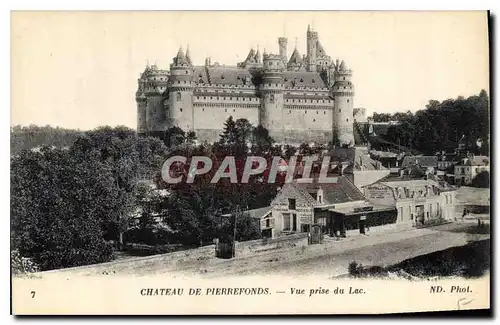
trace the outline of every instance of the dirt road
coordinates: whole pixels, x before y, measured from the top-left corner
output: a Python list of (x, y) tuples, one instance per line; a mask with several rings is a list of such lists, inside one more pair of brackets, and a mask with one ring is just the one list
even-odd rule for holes
[(345, 274), (349, 263), (354, 260), (365, 265), (373, 265), (386, 266), (398, 263), (406, 259), (455, 246), (465, 245), (472, 235), (461, 232), (461, 228), (471, 225), (449, 224), (430, 228), (409, 230), (366, 236), (358, 236), (339, 242), (327, 238), (323, 244), (313, 245), (302, 247), (281, 249), (246, 257), (224, 260), (215, 258), (212, 251), (207, 251), (201, 255), (196, 255), (192, 252), (186, 251), (181, 258), (173, 258), (167, 254), (132, 260), (125, 260), (92, 266), (47, 272), (39, 274), (42, 278), (61, 277), (131, 275), (137, 276), (158, 275), (164, 275), (176, 278), (199, 276), (206, 278), (261, 274), (259, 275), (299, 275), (303, 274), (314, 275), (323, 275), (328, 277)]

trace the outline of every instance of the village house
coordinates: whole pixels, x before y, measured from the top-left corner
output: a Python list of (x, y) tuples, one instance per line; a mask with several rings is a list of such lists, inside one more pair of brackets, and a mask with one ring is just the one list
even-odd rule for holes
[(395, 207), (397, 214), (397, 222), (415, 225), (428, 224), (431, 220), (442, 219), (452, 220), (455, 217), (456, 189), (443, 181), (438, 181), (435, 177), (427, 175), (425, 178), (417, 179), (411, 179), (411, 175), (390, 175), (390, 176), (370, 185), (364, 187), (364, 193), (367, 200), (376, 204)]
[(456, 164), (454, 168), (455, 182), (456, 185), (470, 185), (475, 177), (479, 174), (484, 171), (488, 171), (488, 173), (490, 169), (489, 162), (489, 157), (485, 156), (470, 156), (463, 158), (460, 162)]
[(394, 208), (380, 205), (375, 205), (367, 201), (359, 189), (351, 182), (347, 176), (338, 176), (333, 183), (318, 183), (316, 179), (297, 179), (290, 183), (285, 184), (275, 199), (271, 202), (270, 209), (262, 215), (261, 224), (262, 233), (264, 237), (273, 237), (302, 232), (309, 232), (312, 225), (321, 225), (323, 232), (333, 236), (346, 236), (346, 230), (359, 229), (360, 233), (365, 233), (366, 226), (375, 226), (388, 223), (394, 223), (396, 219), (396, 212)]

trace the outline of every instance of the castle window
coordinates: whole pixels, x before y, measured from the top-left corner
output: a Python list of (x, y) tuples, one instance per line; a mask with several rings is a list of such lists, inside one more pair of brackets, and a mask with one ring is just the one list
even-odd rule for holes
[(339, 112), (340, 114), (341, 110), (339, 107)]
[(313, 119), (313, 123), (314, 122), (317, 120)]
[(284, 80), (285, 82), (288, 81), (288, 78), (285, 78)]
[(181, 94), (179, 91), (176, 95), (176, 99), (177, 101), (181, 101)]
[(319, 111), (316, 111), (317, 114), (319, 114)]
[(346, 89), (346, 87), (342, 87), (345, 89)]
[(347, 117), (346, 122), (349, 122), (349, 119)]
[(203, 107), (202, 109), (203, 113), (205, 110)]
[(221, 79), (225, 79), (224, 75), (221, 75)]
[(227, 112), (227, 109), (225, 109), (225, 112)]
[(275, 101), (275, 99), (274, 94), (271, 94), (270, 97), (270, 103), (274, 103)]
[(289, 114), (291, 114), (291, 110), (289, 110)]
[(347, 99), (347, 103), (349, 103), (349, 99)]
[(307, 114), (307, 110), (306, 109), (305, 114)]
[(343, 77), (343, 80), (345, 80), (345, 77)]
[(211, 95), (210, 97), (211, 101), (213, 98)]
[(302, 79), (301, 77), (300, 82), (303, 82), (303, 78)]
[(233, 109), (233, 112), (235, 112), (235, 109)]
[(186, 84), (186, 81), (184, 79), (184, 84)]
[(315, 83), (315, 79), (312, 79), (312, 83)]
[(188, 74), (188, 71), (186, 69), (185, 74)]
[(324, 115), (326, 115), (326, 111), (324, 111)]
[(219, 97), (217, 95), (217, 100), (219, 100)]
[(180, 108), (180, 112), (184, 111), (182, 110), (184, 109)]
[(206, 99), (206, 96), (204, 96), (203, 99)]
[(202, 78), (202, 74), (199, 74), (199, 78)]

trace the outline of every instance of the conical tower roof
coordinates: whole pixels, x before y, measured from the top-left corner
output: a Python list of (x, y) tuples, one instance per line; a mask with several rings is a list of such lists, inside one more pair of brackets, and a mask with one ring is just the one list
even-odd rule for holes
[(339, 70), (342, 71), (346, 71), (347, 69), (346, 65), (343, 59), (340, 64)]
[(192, 63), (191, 60), (190, 56), (189, 45), (187, 47), (186, 53), (185, 57), (186, 55), (186, 59), (189, 63), (190, 64)]
[(325, 51), (323, 47), (319, 41), (317, 43), (317, 56), (320, 57), (321, 57), (325, 56)]
[(183, 50), (181, 46), (178, 51), (177, 55), (174, 60), (176, 65), (185, 64), (190, 64), (188, 60), (185, 55)]
[(303, 61), (301, 56), (297, 48), (295, 48), (292, 54), (288, 63), (288, 64), (292, 64), (301, 63)]

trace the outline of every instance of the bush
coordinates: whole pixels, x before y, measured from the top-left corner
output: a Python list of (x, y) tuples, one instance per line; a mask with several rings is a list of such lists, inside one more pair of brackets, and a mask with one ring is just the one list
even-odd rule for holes
[(23, 257), (20, 255), (19, 251), (15, 250), (14, 250), (12, 251), (11, 252), (11, 267), (12, 275), (24, 275), (28, 273), (34, 273), (39, 271), (39, 266), (34, 262), (31, 259)]
[(356, 277), (360, 276), (363, 270), (363, 268), (362, 264), (359, 263), (359, 264), (355, 261), (351, 261), (353, 262), (349, 263), (348, 270), (350, 276), (352, 276)]
[(484, 171), (480, 173), (472, 180), (472, 185), (473, 187), (482, 188), (489, 188), (490, 186), (490, 174), (488, 171)]

